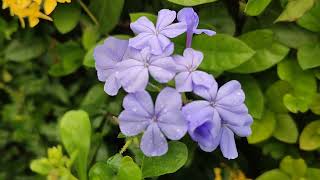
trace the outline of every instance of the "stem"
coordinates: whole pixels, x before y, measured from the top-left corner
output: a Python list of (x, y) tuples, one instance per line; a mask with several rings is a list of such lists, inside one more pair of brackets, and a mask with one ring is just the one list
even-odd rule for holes
[(86, 4), (81, 1), (83, 0), (78, 0), (78, 1), (80, 5), (87, 14), (96, 25), (99, 25), (99, 23), (95, 16), (94, 16), (86, 5)]
[(155, 89), (159, 92), (161, 91), (161, 87), (160, 89), (159, 87), (155, 85), (150, 82), (148, 82), (148, 85)]
[(187, 32), (186, 44), (186, 48), (191, 48), (192, 41), (193, 33), (194, 32), (191, 31)]
[(121, 149), (119, 153), (122, 154), (123, 154), (132, 142), (133, 139), (128, 139), (130, 140), (127, 140), (125, 144)]

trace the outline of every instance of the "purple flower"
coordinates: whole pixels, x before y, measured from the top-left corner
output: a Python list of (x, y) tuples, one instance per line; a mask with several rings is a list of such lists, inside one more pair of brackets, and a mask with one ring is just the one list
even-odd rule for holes
[(168, 38), (173, 38), (185, 32), (186, 30), (186, 25), (184, 22), (180, 23), (176, 23), (172, 24), (176, 17), (176, 12), (167, 9), (163, 9), (159, 11), (157, 20), (156, 27), (154, 25), (149, 19), (145, 17), (141, 17), (136, 21), (130, 24), (132, 30), (137, 36), (129, 40), (129, 46), (133, 47), (137, 49), (142, 49), (146, 47), (150, 47), (152, 54), (158, 55), (162, 54), (165, 49), (172, 43)]
[(188, 48), (184, 50), (183, 56), (178, 55), (174, 56), (174, 59), (177, 65), (177, 69), (179, 73), (177, 75), (175, 78), (176, 89), (180, 92), (189, 92), (193, 91), (194, 86), (204, 86), (208, 88), (212, 84), (214, 80), (211, 75), (208, 74), (202, 71), (198, 71), (196, 70), (201, 63), (203, 58), (203, 54), (199, 51), (193, 50), (192, 48)]
[(167, 141), (165, 137), (172, 140), (178, 140), (182, 138), (187, 131), (187, 124), (181, 111), (182, 102), (181, 100), (181, 96), (175, 89), (167, 87), (160, 92), (156, 100), (155, 107), (150, 95), (146, 91), (142, 91), (128, 94), (124, 99), (123, 104), (124, 109), (119, 116), (119, 123), (121, 132), (127, 136), (134, 136), (144, 131), (141, 141), (140, 147), (143, 153), (148, 156), (160, 156), (166, 153), (168, 149)]
[(125, 58), (122, 62), (118, 63), (120, 81), (122, 86), (126, 91), (130, 93), (144, 90), (148, 84), (149, 78), (149, 73), (157, 81), (161, 83), (165, 83), (171, 80), (175, 76), (176, 72), (176, 66), (174, 62), (172, 57), (170, 56), (173, 52), (173, 45), (169, 45), (164, 51), (163, 54), (158, 56), (151, 54), (151, 51), (149, 47), (139, 50), (133, 48), (129, 48)]
[(105, 84), (104, 89), (106, 93), (112, 96), (116, 95), (121, 86), (117, 76), (118, 72), (116, 64), (122, 61), (128, 46), (128, 40), (123, 40), (117, 39), (113, 37), (110, 37), (105, 40), (103, 45), (100, 45), (95, 48), (94, 52), (95, 66), (97, 71), (97, 75), (99, 80), (106, 83)]
[(189, 123), (188, 131), (192, 139), (197, 142), (202, 150), (209, 152), (213, 151), (219, 145), (224, 157), (231, 159), (235, 159), (238, 155), (234, 138), (234, 134), (243, 137), (249, 136), (251, 134), (251, 130), (250, 126), (253, 120), (251, 116), (248, 114), (248, 110), (245, 104), (244, 105), (245, 96), (240, 84), (238, 81), (232, 80), (222, 86), (218, 91), (218, 86), (216, 82), (213, 83), (209, 89), (202, 86), (198, 86), (194, 89), (194, 93), (205, 99), (192, 102), (183, 107), (182, 111)]
[(178, 13), (177, 17), (178, 21), (183, 22), (185, 22), (187, 25), (187, 41), (186, 46), (187, 48), (191, 47), (191, 45), (193, 33), (198, 34), (204, 33), (210, 36), (215, 35), (216, 33), (215, 31), (204, 29), (197, 29), (199, 22), (199, 18), (197, 14), (193, 9), (194, 8), (182, 8)]

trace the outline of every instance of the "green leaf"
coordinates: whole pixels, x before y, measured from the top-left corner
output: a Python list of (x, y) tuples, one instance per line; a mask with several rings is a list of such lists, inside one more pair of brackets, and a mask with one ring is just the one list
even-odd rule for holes
[(143, 16), (147, 17), (149, 20), (155, 24), (156, 24), (157, 18), (157, 16), (153, 14), (144, 12), (138, 12), (136, 13), (130, 13), (129, 15), (130, 17), (130, 21), (133, 22), (134, 22), (138, 19)]
[(318, 115), (320, 115), (320, 94), (316, 94), (314, 97), (314, 98), (310, 106), (311, 111), (315, 114)]
[(265, 110), (262, 118), (260, 119), (256, 119), (254, 120), (252, 126), (251, 124), (252, 133), (247, 139), (250, 144), (255, 144), (263, 141), (271, 137), (276, 126), (275, 114), (272, 112), (268, 110)]
[(282, 24), (277, 24), (271, 27), (276, 36), (276, 39), (281, 43), (291, 48), (293, 48), (297, 49), (297, 48), (307, 44), (316, 43), (318, 42), (318, 35), (315, 33), (306, 30), (292, 23), (280, 23)]
[(317, 121), (314, 121), (305, 126), (303, 130), (299, 139), (299, 141), (300, 149), (308, 151), (311, 151), (316, 149), (320, 147), (320, 120), (315, 120)]
[(77, 151), (78, 153), (75, 163), (79, 178), (83, 180), (87, 179), (87, 172), (88, 156), (90, 148), (91, 131), (91, 127), (89, 117), (85, 111), (81, 110), (76, 110), (78, 111), (72, 110), (74, 111), (69, 111), (64, 114), (60, 122), (60, 134), (62, 142), (68, 153), (70, 156)]
[(308, 110), (308, 108), (312, 102), (314, 95), (315, 97), (317, 87), (316, 82), (316, 80), (312, 72), (307, 70), (303, 71), (295, 60), (291, 59), (288, 59), (278, 64), (278, 75), (281, 79), (286, 81), (290, 83), (290, 84), (293, 88), (293, 93), (287, 94), (284, 97), (284, 103), (287, 108), (292, 112), (295, 113), (299, 111), (304, 112)]
[(300, 158), (298, 159), (294, 159), (290, 156), (285, 156), (280, 163), (280, 169), (284, 172), (290, 175), (293, 179), (297, 178), (302, 177), (305, 175), (307, 168), (307, 166), (304, 160)]
[(289, 48), (275, 41), (274, 34), (271, 30), (265, 29), (261, 30), (258, 30), (247, 33), (240, 36), (239, 39), (246, 43), (250, 47), (256, 51), (253, 57), (252, 57), (246, 62), (242, 64), (236, 68), (231, 70), (232, 72), (243, 73), (252, 73), (266, 70), (279, 62), (284, 59), (284, 57), (289, 53)]
[(98, 84), (98, 85), (93, 86), (87, 93), (83, 100), (82, 101), (80, 107), (91, 115), (95, 115), (95, 114), (99, 113), (99, 111), (106, 102), (108, 96), (107, 95), (104, 91), (104, 88), (102, 84)]
[(119, 20), (122, 10), (124, 4), (124, 0), (115, 0), (117, 1), (111, 0), (91, 0), (90, 3), (89, 8), (92, 13), (98, 21), (99, 23), (99, 28), (101, 33), (106, 34), (112, 30), (117, 24)]
[(320, 57), (320, 42), (316, 43), (318, 44), (310, 44), (300, 47), (297, 54), (299, 64), (303, 70), (312, 68), (319, 67), (320, 66), (320, 62), (318, 58)]
[(291, 180), (291, 178), (286, 174), (280, 170), (278, 169), (274, 169), (269, 171), (263, 173), (263, 174), (256, 178), (256, 180)]
[(170, 2), (184, 6), (194, 6), (202, 4), (209, 3), (216, 1), (218, 0), (167, 0)]
[(131, 157), (127, 156), (126, 156), (122, 158), (119, 171), (118, 170), (117, 180), (141, 180), (142, 178), (142, 173), (138, 165), (133, 161)]
[(143, 176), (143, 178), (159, 176), (162, 175), (175, 172), (179, 169), (186, 163), (188, 155), (188, 150), (185, 144), (182, 143), (177, 141), (172, 141), (170, 142), (169, 143), (169, 147), (168, 151), (165, 155), (158, 157), (144, 157), (142, 163), (141, 168)]
[(239, 76), (239, 78), (235, 78), (241, 82), (241, 84), (246, 96), (245, 100), (245, 104), (246, 104), (249, 110), (249, 112), (252, 116), (253, 118), (260, 119), (262, 116), (264, 108), (264, 97), (261, 89), (257, 81), (251, 76)]
[(204, 55), (204, 58), (200, 67), (205, 70), (212, 71), (222, 71), (231, 69), (236, 67), (250, 59), (254, 55), (254, 51), (243, 42), (240, 40), (228, 35), (219, 34), (214, 36), (200, 35), (195, 37), (193, 41), (193, 48), (202, 51)]
[(284, 113), (280, 113), (275, 115), (276, 119), (276, 127), (273, 133), (273, 136), (277, 139), (283, 142), (290, 143), (296, 143), (299, 133), (295, 122), (289, 114)]
[(65, 42), (67, 43), (57, 45), (57, 63), (52, 65), (49, 70), (49, 74), (53, 76), (64, 76), (70, 74), (74, 72), (80, 67), (82, 63), (82, 59), (84, 55), (84, 51), (80, 46), (80, 45), (72, 41)]
[(105, 161), (100, 161), (102, 162), (98, 162), (93, 166), (92, 167), (89, 172), (89, 179), (92, 180), (110, 180), (115, 176), (115, 172), (111, 169)]
[(319, 22), (320, 16), (320, 2), (318, 2), (313, 8), (306, 13), (300, 18), (298, 19), (297, 24), (301, 25), (300, 26), (305, 28), (311, 31), (316, 32), (320, 32), (320, 20)]
[(12, 40), (8, 45), (6, 49), (5, 50), (5, 58), (12, 61), (19, 62), (24, 62), (38, 57), (42, 54), (43, 54), (46, 49), (46, 44), (44, 40), (38, 37), (24, 37), (26, 38)]
[(305, 177), (307, 180), (311, 180), (320, 179), (320, 169), (316, 168), (307, 168), (306, 175), (305, 173)]
[(96, 43), (99, 37), (98, 27), (96, 26), (88, 26), (90, 27), (86, 27), (83, 32), (82, 37), (82, 44), (86, 50), (89, 50), (96, 45)]
[(247, 15), (252, 16), (256, 16), (262, 13), (269, 4), (270, 4), (271, 0), (248, 0), (247, 5), (246, 3), (245, 11), (244, 11)]
[(55, 9), (52, 16), (53, 18), (53, 23), (60, 33), (64, 34), (69, 32), (74, 29), (79, 22), (80, 19), (81, 9), (78, 3), (65, 4), (61, 4), (61, 2)]
[(270, 86), (267, 90), (265, 96), (266, 94), (266, 100), (268, 108), (274, 112), (282, 113), (283, 112), (288, 112), (288, 110), (285, 105), (284, 106), (283, 99), (284, 95), (292, 91), (292, 89), (289, 83), (286, 81), (279, 80)]
[(32, 171), (42, 175), (48, 175), (50, 171), (54, 168), (51, 164), (47, 158), (40, 158), (42, 159), (37, 159), (32, 161), (30, 165), (30, 168)]
[(213, 26), (215, 31), (219, 33), (223, 33), (227, 34), (232, 35), (235, 33), (235, 23), (233, 19), (230, 15), (224, 3), (220, 2), (217, 2), (210, 5), (207, 5), (201, 9), (199, 13), (200, 25), (202, 24), (209, 25)]
[(310, 9), (311, 9), (314, 3), (314, 0), (289, 0), (284, 10), (276, 20), (275, 22), (286, 21), (295, 21), (302, 16)]
[(118, 153), (114, 155), (107, 160), (107, 163), (109, 167), (113, 169), (113, 170), (117, 172), (118, 171), (119, 171), (121, 165), (121, 161), (123, 157), (121, 154)]
[(287, 152), (286, 150), (286, 146), (285, 144), (278, 141), (268, 141), (268, 142), (263, 144), (263, 146), (262, 151), (264, 155), (269, 155), (273, 158), (275, 159), (279, 159), (284, 156)]

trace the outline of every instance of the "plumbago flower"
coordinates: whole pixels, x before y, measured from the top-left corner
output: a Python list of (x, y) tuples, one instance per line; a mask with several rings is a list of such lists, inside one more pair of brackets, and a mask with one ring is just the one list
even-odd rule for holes
[(166, 9), (161, 9), (158, 14), (156, 26), (147, 18), (145, 16), (141, 17), (136, 21), (130, 24), (132, 30), (137, 36), (129, 40), (129, 46), (133, 47), (137, 49), (142, 49), (146, 47), (150, 47), (152, 54), (158, 55), (162, 54), (167, 47), (171, 44), (169, 38), (173, 38), (178, 36), (186, 31), (186, 25), (184, 22), (176, 23), (172, 24), (176, 17), (176, 12)]
[(182, 8), (178, 13), (177, 17), (178, 21), (183, 22), (187, 24), (187, 36), (186, 47), (189, 48), (191, 47), (193, 33), (198, 34), (204, 33), (210, 36), (215, 35), (216, 33), (215, 31), (204, 29), (197, 29), (199, 22), (199, 18), (197, 14), (193, 9), (194, 8)]
[(127, 136), (135, 136), (144, 131), (141, 141), (140, 147), (143, 153), (148, 156), (160, 156), (164, 154), (168, 151), (168, 146), (166, 138), (173, 140), (178, 140), (182, 138), (187, 131), (187, 123), (184, 119), (181, 110), (182, 103), (180, 94), (175, 89), (167, 87), (160, 92), (156, 100), (155, 106), (154, 106), (150, 95), (146, 91), (142, 91), (128, 94), (124, 99), (123, 104), (124, 111), (122, 111), (119, 117), (119, 123), (121, 132)]
[(176, 72), (176, 66), (174, 62), (172, 57), (170, 56), (173, 52), (173, 45), (171, 44), (164, 50), (163, 54), (156, 56), (151, 53), (151, 48), (147, 47), (141, 50), (137, 50), (133, 48), (129, 49), (126, 56), (126, 59), (119, 63), (118, 63), (120, 83), (127, 92), (134, 92), (141, 91), (145, 89), (148, 83), (149, 79), (149, 73), (157, 81), (161, 83), (165, 83), (171, 80), (175, 76)]
[(250, 126), (253, 121), (252, 117), (248, 114), (248, 110), (244, 102), (245, 96), (243, 91), (239, 82), (234, 80), (227, 83), (218, 89), (218, 84), (212, 79), (212, 83), (210, 88), (206, 88), (203, 86), (199, 86), (194, 89), (194, 93), (205, 99), (206, 100), (198, 100), (190, 103), (183, 107), (182, 111), (189, 123), (188, 131), (192, 139), (197, 142), (202, 150), (210, 152), (216, 149), (219, 144), (224, 157), (231, 159), (235, 159), (238, 155), (235, 143), (234, 134), (243, 137), (249, 136), (251, 132)]
[(108, 37), (104, 42), (104, 44), (97, 46), (94, 51), (94, 57), (96, 66), (97, 74), (99, 80), (106, 83), (105, 84), (104, 89), (107, 94), (113, 96), (117, 94), (119, 89), (122, 87), (118, 78), (119, 71), (117, 67), (117, 63), (121, 62), (123, 59), (128, 46), (128, 40), (123, 40), (117, 39), (113, 37)]
[(194, 86), (198, 86), (202, 85), (208, 87), (208, 89), (211, 83), (212, 78), (213, 77), (205, 72), (196, 70), (201, 63), (203, 59), (203, 54), (199, 51), (193, 50), (192, 48), (188, 48), (184, 50), (183, 56), (177, 55), (174, 56), (174, 59), (177, 65), (177, 69), (179, 73), (177, 75), (175, 78), (175, 82), (176, 88), (179, 92), (190, 92), (193, 90)]

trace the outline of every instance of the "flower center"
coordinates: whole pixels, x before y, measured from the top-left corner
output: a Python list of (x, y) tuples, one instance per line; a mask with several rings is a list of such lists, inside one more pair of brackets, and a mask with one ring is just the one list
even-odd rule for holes
[(215, 107), (216, 105), (217, 104), (213, 101), (211, 101), (210, 104), (210, 106)]
[(151, 120), (154, 122), (157, 122), (157, 117), (155, 116), (153, 116)]

